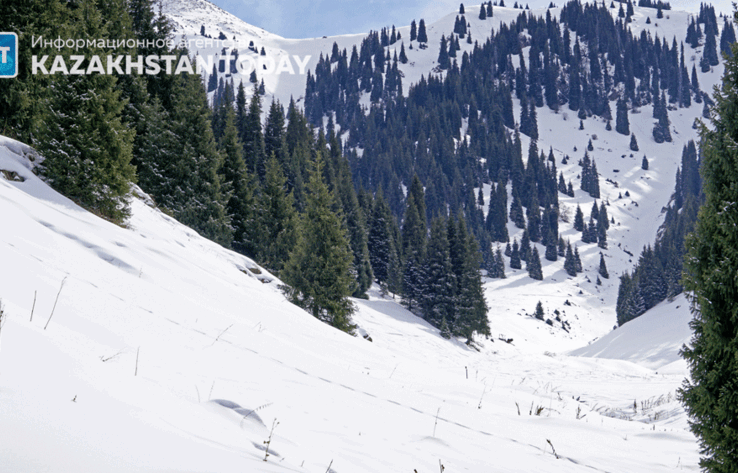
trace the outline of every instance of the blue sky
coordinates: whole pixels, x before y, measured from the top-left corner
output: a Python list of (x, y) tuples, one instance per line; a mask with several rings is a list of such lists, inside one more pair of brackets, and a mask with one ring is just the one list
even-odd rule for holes
[(438, 1), (418, 0), (393, 1), (388, 0), (218, 0), (209, 0), (213, 3), (249, 23), (288, 38), (302, 38), (366, 32), (371, 29), (377, 30), (384, 26), (400, 26), (409, 25), (411, 21), (423, 18), (427, 21), (433, 21), (441, 16), (458, 8), (459, 4), (458, 0), (442, 0)]
[[(402, 26), (409, 25), (411, 21), (423, 18), (428, 22), (432, 22), (444, 15), (457, 10), (459, 6), (459, 0), (344, 0), (209, 0), (213, 3), (250, 24), (287, 38), (304, 38), (366, 32), (370, 30), (377, 30), (384, 26)], [(670, 0), (673, 7), (681, 10), (698, 11), (700, 2), (696, 0)], [(731, 0), (706, 0), (716, 6), (717, 10), (732, 12)], [(534, 8), (547, 7), (551, 0), (517, 0)], [(479, 5), (481, 0), (465, 3), (469, 11), (473, 10), (472, 5)], [(555, 4), (562, 5), (568, 0), (554, 0)], [(505, 0), (511, 6), (516, 0)]]

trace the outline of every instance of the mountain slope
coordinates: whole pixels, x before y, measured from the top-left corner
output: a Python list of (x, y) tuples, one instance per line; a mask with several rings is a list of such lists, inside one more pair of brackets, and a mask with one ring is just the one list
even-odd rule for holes
[[(1, 333), (0, 364), (0, 470), (6, 471), (324, 471), (329, 466), (334, 471), (435, 471), (440, 460), (448, 470), (485, 471), (669, 471), (677, 465), (697, 465), (697, 447), (672, 396), (684, 373), (662, 375), (626, 362), (570, 357), (548, 353), (522, 342), (480, 341), (480, 352), (441, 338), (433, 327), (373, 292), (369, 301), (359, 301), (355, 320), (373, 342), (335, 331), (284, 300), (274, 279), (248, 259), (222, 249), (135, 198), (128, 229), (98, 219), (49, 189), (29, 171), (28, 147), (4, 138), (0, 150), (0, 168), (18, 172), (24, 182), (0, 180), (0, 209), (9, 230), (0, 234), (0, 256), (6, 269), (0, 275), (1, 294), (8, 320)], [(526, 317), (508, 322), (510, 330), (534, 330)], [(264, 445), (274, 424), (270, 455), (264, 463)], [(633, 397), (647, 404), (632, 413)], [(550, 440), (561, 459), (557, 460), (546, 440)]]

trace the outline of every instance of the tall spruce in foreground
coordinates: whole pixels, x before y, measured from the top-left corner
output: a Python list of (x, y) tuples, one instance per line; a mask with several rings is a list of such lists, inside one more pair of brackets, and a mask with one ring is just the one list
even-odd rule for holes
[[(135, 132), (124, 125), (121, 116), (125, 103), (120, 98), (115, 76), (102, 74), (84, 75), (59, 75), (54, 77), (48, 98), (44, 104), (48, 111), (38, 131), (37, 148), (44, 157), (42, 172), (52, 187), (91, 211), (117, 222), (122, 222), (129, 214), (127, 196), (136, 171), (131, 165), (133, 140)], [(86, 0), (81, 2), (73, 13), (74, 27), (68, 32), (70, 37), (84, 37), (101, 38), (107, 36), (102, 17), (92, 0)], [(84, 52), (87, 57), (104, 54), (99, 49), (90, 48)]]
[(355, 307), (349, 299), (352, 287), (351, 269), (353, 258), (345, 225), (340, 217), (331, 210), (335, 205), (336, 198), (329, 190), (323, 179), (323, 163), (322, 158), (318, 152), (307, 187), (306, 208), (301, 220), (300, 236), (282, 272), (282, 277), (287, 286), (282, 289), (292, 302), (308, 311), (317, 318), (345, 332), (352, 333), (355, 327), (350, 320)]
[(691, 342), (680, 351), (690, 367), (690, 379), (685, 380), (679, 392), (679, 397), (690, 417), (690, 428), (699, 440), (701, 453), (700, 467), (709, 472), (738, 472), (738, 385), (735, 380), (738, 369), (738, 281), (735, 277), (738, 266), (738, 234), (733, 227), (738, 217), (738, 169), (735, 164), (738, 160), (734, 137), (738, 135), (738, 73), (737, 48), (732, 44), (733, 55), (726, 62), (722, 85), (715, 93), (711, 127), (703, 126), (701, 130), (703, 159), (702, 164), (703, 187), (705, 198), (694, 233), (686, 240), (689, 252), (685, 262), (684, 287), (690, 293), (693, 315), (690, 325), (694, 332)]

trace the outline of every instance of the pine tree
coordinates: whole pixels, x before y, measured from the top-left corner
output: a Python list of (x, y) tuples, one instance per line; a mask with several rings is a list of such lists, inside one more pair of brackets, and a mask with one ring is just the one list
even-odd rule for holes
[[(116, 76), (103, 74), (54, 75), (47, 99), (42, 103), (47, 113), (37, 132), (37, 149), (45, 157), (41, 171), (52, 187), (81, 205), (102, 216), (117, 222), (123, 222), (129, 214), (128, 193), (136, 171), (131, 165), (134, 130), (130, 130), (122, 121), (124, 103), (120, 98), (121, 92), (116, 89)], [(100, 13), (92, 0), (82, 0), (72, 14), (73, 30), (69, 32), (71, 37), (105, 37), (107, 33)], [(103, 55), (103, 51), (89, 46), (84, 52), (85, 56)]]
[(419, 23), (418, 29), (417, 40), (420, 43), (427, 43), (428, 39), (424, 19), (421, 19)]
[[(425, 208), (424, 195), (419, 181), (416, 175), (411, 186), (411, 190), (408, 194), (407, 203), (402, 230), (402, 237), (405, 266), (403, 272), (403, 301), (410, 311), (422, 295), (422, 285), (423, 275), (422, 264), (424, 259), (426, 239)], [(419, 195), (420, 202), (415, 198)]]
[(699, 440), (702, 457), (699, 465), (707, 472), (726, 472), (738, 470), (738, 405), (734, 401), (736, 397), (735, 373), (738, 369), (738, 359), (735, 341), (738, 337), (735, 302), (738, 298), (735, 250), (738, 246), (738, 234), (731, 230), (737, 211), (735, 205), (738, 180), (734, 163), (737, 157), (734, 141), (738, 121), (735, 104), (738, 100), (736, 46), (732, 45), (734, 55), (726, 61), (722, 87), (715, 92), (712, 124), (701, 128), (703, 186), (705, 197), (694, 232), (686, 242), (689, 253), (685, 261), (684, 288), (689, 292), (694, 316), (690, 326), (694, 332), (690, 344), (682, 349), (681, 354), (690, 366), (690, 376), (683, 384), (678, 395), (690, 417), (690, 428)]
[(639, 149), (636, 138), (634, 134), (631, 134), (630, 145), (630, 149), (633, 151), (639, 151)]
[(526, 267), (530, 278), (537, 280), (542, 280), (543, 276), (540, 258), (536, 245), (534, 245), (532, 252), (527, 262)]
[(369, 233), (367, 242), (370, 260), (375, 280), (381, 284), (386, 284), (389, 278), (391, 262), (395, 252), (391, 231), (392, 214), (384, 199), (381, 187), (377, 192), (369, 222)]
[[(456, 299), (457, 307), (457, 315), (453, 329), (455, 334), (466, 338), (466, 343), (471, 345), (474, 333), (490, 336), (490, 329), (487, 314), (488, 309), (484, 295), (481, 278), (480, 267), (481, 263), (479, 247), (476, 239), (470, 234), (466, 234), (464, 240), (464, 255), (461, 275), (457, 278), (459, 282), (459, 291)], [(464, 221), (460, 220), (459, 226), (465, 226)]]
[(564, 264), (564, 268), (566, 272), (569, 276), (575, 277), (577, 273), (577, 267), (574, 255), (570, 243), (568, 243), (566, 251)]
[(317, 318), (343, 331), (352, 333), (355, 327), (351, 321), (354, 305), (348, 298), (351, 293), (352, 277), (350, 272), (353, 258), (346, 229), (340, 216), (331, 210), (335, 205), (336, 198), (329, 190), (323, 179), (323, 161), (319, 153), (311, 170), (307, 190), (307, 206), (301, 220), (299, 239), (286, 264), (282, 273), (282, 278), (287, 285), (284, 290), (291, 301), (309, 312)]
[(648, 170), (649, 168), (649, 162), (645, 155), (643, 157), (641, 166), (643, 170)]
[(534, 317), (539, 320), (544, 320), (544, 309), (541, 302), (542, 301), (538, 301), (534, 313)]
[(298, 217), (294, 207), (294, 201), (293, 194), (287, 190), (287, 182), (280, 165), (273, 155), (266, 163), (266, 172), (263, 186), (256, 202), (256, 220), (255, 225), (251, 224), (245, 233), (247, 237), (247, 246), (256, 248), (255, 252), (259, 262), (267, 268), (279, 274), (283, 268), (298, 240)]
[(484, 4), (482, 4), (480, 8), (480, 10), (478, 18), (481, 20), (486, 20), (487, 16), (486, 13), (486, 9)]
[(255, 238), (251, 231), (255, 217), (254, 187), (253, 176), (247, 173), (243, 159), (241, 142), (238, 137), (235, 122), (235, 112), (229, 104), (226, 109), (223, 137), (221, 141), (221, 150), (224, 158), (221, 170), (224, 187), (230, 195), (226, 205), (226, 211), (233, 228), (233, 238), (232, 247), (237, 251), (247, 254), (253, 255), (254, 248), (252, 243)]
[(510, 267), (514, 269), (522, 269), (522, 264), (517, 240), (514, 240), (513, 243), (510, 259)]
[(574, 251), (574, 255), (575, 267), (577, 272), (582, 272), (583, 268), (582, 264), (578, 250), (578, 247), (575, 247)]
[(606, 279), (610, 278), (609, 277), (609, 274), (606, 265), (605, 261), (604, 256), (601, 252), (600, 254), (599, 273), (599, 275)]
[(444, 318), (447, 322), (455, 320), (455, 309), (456, 297), (458, 282), (452, 268), (446, 221), (440, 218), (436, 218), (431, 223), (430, 237), (427, 246), (423, 266), (422, 289), (419, 299), (419, 305), (425, 319), (435, 326), (440, 326)]
[(580, 232), (584, 232), (584, 220), (583, 213), (580, 206), (578, 204), (577, 207), (575, 214), (574, 225), (574, 229)]

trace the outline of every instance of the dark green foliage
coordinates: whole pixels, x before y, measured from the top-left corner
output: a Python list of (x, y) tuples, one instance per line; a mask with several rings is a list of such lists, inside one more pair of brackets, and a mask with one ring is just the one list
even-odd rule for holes
[[(127, 128), (122, 121), (124, 102), (120, 100), (120, 91), (116, 89), (116, 77), (102, 74), (55, 76), (43, 104), (46, 109), (45, 117), (37, 132), (37, 148), (44, 157), (42, 171), (48, 182), (57, 190), (81, 205), (102, 216), (117, 222), (123, 222), (129, 213), (127, 196), (136, 171), (131, 165), (134, 131)], [(103, 18), (92, 0), (84, 0), (73, 13), (74, 29), (69, 31), (70, 37), (105, 37), (108, 33), (103, 23)], [(104, 54), (100, 49), (90, 48), (78, 53), (90, 56)]]
[[(253, 254), (253, 244), (256, 237), (253, 230), (255, 217), (254, 184), (253, 176), (247, 173), (242, 154), (243, 148), (235, 124), (235, 112), (229, 104), (226, 109), (223, 135), (220, 146), (223, 157), (223, 164), (220, 172), (222, 176), (224, 187), (230, 195), (226, 204), (226, 211), (233, 229), (232, 245), (235, 250), (247, 254)], [(278, 269), (271, 266), (266, 266), (270, 269)]]
[[(247, 225), (245, 233), (247, 237), (246, 248), (255, 248), (253, 253), (259, 262), (267, 268), (279, 274), (283, 268), (298, 240), (298, 216), (294, 207), (294, 199), (292, 193), (288, 193), (286, 179), (276, 158), (272, 156), (266, 163), (266, 172), (264, 182), (256, 203), (256, 220), (255, 225)], [(238, 247), (234, 240), (234, 248)]]
[[(495, 252), (493, 261), (491, 266), (488, 270), (488, 276), (491, 278), (498, 278), (502, 279), (506, 278), (505, 273), (505, 266), (501, 251), (498, 246)], [(512, 249), (511, 252), (512, 255)]]
[(377, 193), (368, 226), (369, 230), (368, 240), (367, 242), (370, 260), (374, 276), (377, 282), (381, 284), (387, 284), (394, 264), (396, 265), (398, 261), (398, 256), (393, 235), (393, 231), (394, 219), (380, 189)]
[(577, 209), (575, 214), (574, 225), (573, 225), (576, 231), (583, 232), (584, 230), (584, 218), (583, 213), (579, 205), (577, 205)]
[(658, 120), (653, 129), (653, 135), (654, 139), (657, 143), (670, 142), (672, 141), (670, 130), (670, 123), (666, 106), (666, 101), (664, 93), (662, 92), (659, 101), (654, 98), (655, 102), (653, 116)]
[[(402, 230), (403, 253), (405, 264), (403, 275), (403, 301), (410, 311), (422, 295), (423, 271), (423, 262), (425, 255), (426, 233), (425, 216), (421, 216), (419, 210), (424, 214), (425, 206), (421, 185), (419, 191), (409, 192)], [(421, 201), (417, 204), (416, 197), (419, 193)]]
[(420, 43), (427, 43), (428, 39), (424, 19), (421, 19), (419, 23), (418, 28), (417, 41)]
[(564, 268), (566, 272), (569, 276), (575, 277), (577, 273), (577, 267), (574, 255), (570, 243), (568, 243), (566, 251), (564, 264)]
[(728, 57), (732, 57), (732, 52), (731, 45), (736, 42), (735, 30), (731, 21), (730, 22), (726, 16), (720, 40), (720, 49), (721, 53), (727, 55)]
[(649, 168), (649, 162), (645, 155), (643, 157), (641, 166), (643, 170), (648, 170)]
[(533, 279), (538, 280), (542, 280), (543, 276), (540, 258), (537, 247), (535, 244), (532, 251), (527, 261), (526, 266), (529, 276)]
[(427, 244), (426, 255), (423, 266), (422, 286), (419, 297), (419, 305), (425, 319), (435, 326), (441, 326), (444, 319), (448, 321), (455, 321), (455, 305), (458, 286), (458, 281), (452, 267), (446, 220), (437, 217), (431, 223), (430, 237)]
[(481, 20), (486, 20), (487, 17), (485, 5), (483, 3), (480, 8), (480, 10), (478, 18)]
[(599, 271), (599, 275), (606, 279), (610, 278), (609, 277), (609, 273), (608, 273), (605, 261), (604, 256), (601, 252), (600, 255)]
[(343, 331), (352, 333), (355, 327), (350, 320), (355, 307), (349, 299), (353, 279), (350, 272), (353, 259), (346, 227), (339, 216), (332, 209), (336, 203), (336, 198), (329, 190), (323, 179), (323, 161), (319, 154), (310, 173), (310, 178), (307, 186), (306, 209), (301, 219), (299, 237), (296, 245), (282, 272), (282, 278), (287, 285), (284, 290), (289, 299), (318, 318)]
[(690, 417), (690, 428), (699, 440), (701, 453), (700, 466), (708, 472), (732, 472), (738, 470), (738, 405), (736, 401), (736, 373), (738, 369), (738, 352), (735, 341), (738, 337), (737, 315), (738, 283), (735, 278), (738, 235), (733, 228), (737, 211), (735, 204), (737, 200), (738, 178), (735, 164), (737, 156), (734, 141), (738, 119), (735, 108), (738, 65), (735, 58), (736, 46), (732, 45), (734, 55), (727, 60), (721, 88), (714, 95), (715, 105), (712, 127), (703, 126), (701, 131), (702, 145), (702, 172), (705, 198), (694, 232), (687, 240), (688, 256), (685, 263), (684, 286), (690, 294), (693, 316), (690, 326), (694, 332), (689, 345), (683, 347), (681, 354), (690, 367), (690, 378), (685, 380), (678, 395)]
[(534, 316), (535, 318), (540, 320), (544, 320), (544, 309), (542, 305), (541, 301), (538, 301), (534, 312)]
[(636, 138), (634, 134), (631, 134), (630, 147), (631, 150), (634, 151), (639, 151), (639, 149)]
[(510, 261), (510, 267), (514, 269), (521, 269), (522, 267), (521, 259), (517, 240), (514, 240), (511, 252)]
[(578, 250), (578, 247), (575, 247), (574, 252), (574, 257), (576, 272), (582, 272), (583, 268), (582, 264)]

